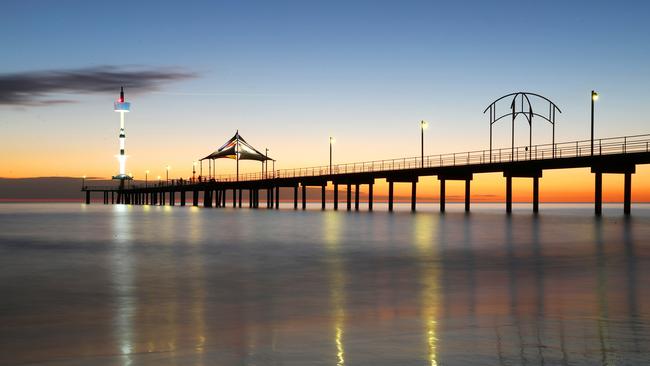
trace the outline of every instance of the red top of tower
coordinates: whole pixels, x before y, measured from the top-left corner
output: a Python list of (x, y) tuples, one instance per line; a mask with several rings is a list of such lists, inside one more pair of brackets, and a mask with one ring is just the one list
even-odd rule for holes
[(120, 103), (124, 103), (124, 91), (122, 86), (121, 88), (119, 100)]

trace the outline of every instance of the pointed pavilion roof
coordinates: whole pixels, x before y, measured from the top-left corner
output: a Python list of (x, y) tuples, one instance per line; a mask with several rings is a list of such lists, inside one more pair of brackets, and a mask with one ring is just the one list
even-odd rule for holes
[(226, 158), (233, 159), (237, 159), (237, 151), (239, 154), (239, 160), (254, 160), (259, 161), (274, 160), (271, 158), (266, 156), (260, 152), (251, 145), (245, 141), (238, 132), (217, 150), (200, 160), (215, 159)]

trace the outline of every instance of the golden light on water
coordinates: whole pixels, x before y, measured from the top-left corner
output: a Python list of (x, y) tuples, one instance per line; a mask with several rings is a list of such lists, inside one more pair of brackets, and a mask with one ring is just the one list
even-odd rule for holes
[(323, 226), (327, 255), (328, 270), (330, 286), (330, 301), (332, 310), (334, 338), (334, 342), (336, 349), (336, 365), (341, 366), (345, 364), (344, 331), (346, 317), (345, 304), (346, 297), (345, 290), (345, 273), (340, 252), (342, 216), (335, 213), (331, 212), (323, 215), (325, 221)]
[(438, 248), (434, 241), (434, 234), (438, 229), (439, 216), (423, 215), (416, 215), (414, 218), (414, 241), (420, 269), (421, 295), (421, 314), (426, 337), (426, 343), (429, 365), (433, 366), (438, 365), (438, 338), (437, 334), (438, 324), (437, 320), (439, 311), (440, 297), (439, 285), (440, 279), (439, 259)]

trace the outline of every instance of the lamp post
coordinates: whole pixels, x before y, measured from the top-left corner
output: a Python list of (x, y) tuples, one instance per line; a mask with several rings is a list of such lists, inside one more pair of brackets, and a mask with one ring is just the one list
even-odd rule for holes
[(264, 163), (265, 165), (265, 171), (264, 178), (267, 179), (268, 177), (268, 153), (269, 149), (267, 147), (265, 150), (265, 159), (266, 159)]
[(272, 160), (272, 171), (273, 169), (272, 177), (275, 178), (275, 160), (276, 159)]
[(168, 164), (166, 167), (166, 184), (169, 185), (169, 173), (170, 167)]
[(157, 176), (158, 182), (159, 187), (161, 184), (161, 176)]
[(594, 107), (595, 101), (597, 101), (599, 97), (599, 94), (593, 90), (591, 92), (591, 156), (595, 155), (594, 154)]
[(427, 129), (428, 125), (427, 121), (421, 120), (420, 124), (421, 126), (421, 167), (424, 168), (424, 130)]
[(333, 174), (332, 167), (332, 146), (335, 142), (335, 138), (330, 136), (329, 139), (329, 173), (330, 175)]
[(85, 183), (86, 175), (83, 175), (82, 178), (82, 190), (84, 189), (85, 185)]
[(148, 175), (150, 171), (148, 170), (146, 170), (145, 173), (145, 189), (148, 185)]
[(195, 180), (196, 167), (197, 163), (195, 160), (193, 163), (192, 178), (193, 183)]

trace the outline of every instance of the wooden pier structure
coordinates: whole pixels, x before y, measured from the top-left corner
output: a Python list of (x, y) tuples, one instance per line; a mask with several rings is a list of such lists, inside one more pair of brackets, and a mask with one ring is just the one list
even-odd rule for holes
[[(279, 208), (280, 188), (293, 188), (293, 209), (306, 209), (307, 199), (307, 187), (321, 187), (321, 209), (326, 210), (326, 186), (330, 183), (334, 186), (333, 209), (337, 211), (339, 203), (339, 186), (346, 186), (346, 210), (359, 210), (359, 187), (368, 184), (367, 210), (373, 210), (373, 186), (376, 179), (385, 179), (388, 183), (388, 211), (394, 210), (394, 184), (411, 184), (411, 210), (415, 212), (417, 204), (416, 184), (422, 176), (436, 176), (440, 183), (440, 212), (446, 211), (446, 181), (465, 181), (465, 211), (470, 211), (471, 182), (475, 174), (488, 173), (502, 173), (506, 183), (505, 208), (507, 213), (512, 213), (512, 178), (530, 178), (533, 186), (533, 212), (539, 212), (539, 184), (545, 170), (579, 168), (590, 168), (594, 176), (594, 208), (596, 216), (602, 214), (602, 174), (624, 174), (624, 215), (631, 214), (631, 183), (638, 164), (650, 164), (650, 135), (631, 136), (550, 144), (427, 156), (304, 168), (288, 169), (265, 173), (256, 173), (208, 177), (200, 180), (179, 180), (151, 185), (132, 185), (125, 188), (82, 186), (86, 201), (90, 205), (92, 193), (103, 193), (103, 204), (162, 205), (188, 205), (210, 207), (228, 207), (227, 193), (232, 191), (230, 206), (242, 207), (243, 195), (247, 194), (249, 208), (259, 208), (261, 191), (266, 191), (266, 208)], [(352, 203), (352, 187), (354, 187), (354, 203)]]

